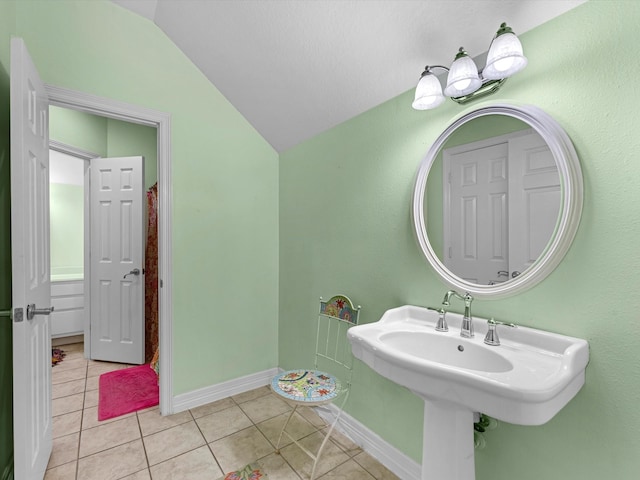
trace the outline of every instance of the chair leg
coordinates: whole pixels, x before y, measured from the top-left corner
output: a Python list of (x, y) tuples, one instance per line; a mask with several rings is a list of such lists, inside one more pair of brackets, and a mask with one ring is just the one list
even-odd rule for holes
[(323, 440), (319, 449), (315, 456), (314, 462), (312, 468), (310, 480), (314, 480), (316, 471), (317, 464), (319, 460), (323, 450), (331, 435), (342, 413), (348, 397), (349, 395), (349, 391), (347, 391), (343, 400), (341, 404), (337, 415), (336, 416)]
[(280, 445), (282, 437), (285, 431), (286, 427), (293, 416), (297, 409), (298, 405), (296, 404), (289, 415), (283, 426), (279, 435), (277, 443), (275, 452), (276, 454), (280, 454)]

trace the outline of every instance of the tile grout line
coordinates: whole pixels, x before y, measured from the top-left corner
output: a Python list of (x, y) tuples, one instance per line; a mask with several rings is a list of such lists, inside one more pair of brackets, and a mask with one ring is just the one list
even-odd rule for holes
[[(298, 476), (300, 480), (304, 480), (304, 477), (302, 476), (302, 472), (298, 472), (298, 471), (286, 458), (281, 452), (276, 453), (276, 447), (268, 438), (267, 440), (273, 447), (275, 451), (271, 453), (276, 455), (292, 470), (296, 476)], [(294, 413), (300, 416), (303, 421), (307, 422), (314, 430), (310, 435), (314, 434), (318, 431), (317, 427), (310, 422), (308, 420), (301, 416), (299, 412)], [(291, 405), (285, 401), (290, 410), (294, 408)], [(286, 412), (283, 414), (287, 414), (290, 412)], [(260, 429), (256, 425), (256, 428)], [(263, 436), (267, 436), (263, 434)], [(266, 457), (261, 458), (267, 458)]]
[[(151, 477), (150, 466), (149, 460), (147, 452), (146, 445), (144, 441), (144, 437), (141, 426), (139, 413), (136, 410), (136, 417), (140, 434), (140, 439), (145, 457), (147, 468), (146, 468), (149, 474), (149, 477)], [(133, 474), (137, 473), (139, 472), (133, 472), (135, 473)], [(123, 477), (124, 478), (127, 476)]]
[[(203, 446), (207, 446), (209, 445), (196, 420), (190, 410), (186, 410), (190, 413), (192, 420), (175, 425), (159, 430), (148, 435), (145, 437), (149, 437), (154, 435), (159, 434), (168, 430), (186, 425), (192, 421), (198, 429), (204, 441), (204, 445), (199, 446), (190, 450), (175, 455), (167, 458), (158, 463), (154, 464), (153, 466), (159, 465), (168, 461), (179, 457), (187, 453), (194, 451)], [(147, 463), (149, 466), (149, 471), (151, 466), (147, 456)], [(217, 464), (218, 463), (212, 451), (211, 452)], [(143, 445), (144, 443), (144, 436), (143, 439)], [(146, 453), (146, 447), (145, 450)]]
[[(78, 449), (76, 467), (76, 480), (83, 480), (79, 478), (80, 451), (80, 448), (82, 440), (82, 433), (83, 435), (82, 426), (83, 425), (81, 422), (80, 433), (78, 443)], [(87, 387), (89, 376), (88, 377), (90, 361), (86, 359), (86, 366), (85, 364), (86, 371), (84, 388), (85, 400), (86, 402), (86, 397)], [(83, 403), (82, 422), (84, 422), (85, 410), (84, 400)]]
[(76, 480), (78, 480), (79, 470), (79, 463), (80, 459), (79, 455), (82, 436), (82, 428), (84, 420), (85, 408), (85, 404), (87, 388), (88, 364), (88, 360), (85, 364), (84, 392), (82, 413), (81, 416), (80, 429), (78, 437), (78, 442), (76, 456), (76, 469), (75, 476)]
[[(210, 444), (207, 440), (191, 409), (187, 409), (198, 430), (203, 438), (204, 441), (207, 448), (210, 452), (216, 464), (223, 475), (226, 475), (221, 465), (213, 451)], [(201, 418), (203, 417), (198, 417)]]
[[(275, 451), (276, 446), (271, 442), (261, 430), (258, 425), (247, 413), (240, 405), (274, 394), (270, 391), (264, 394), (243, 402), (238, 402), (235, 398), (231, 397), (232, 399), (245, 415), (248, 417), (252, 424), (267, 442), (275, 450), (265, 455), (255, 460), (258, 461), (267, 457), (273, 454), (278, 455), (281, 460), (287, 465), (296, 476), (302, 480), (304, 480), (304, 476), (287, 460), (285, 456), (280, 453), (276, 453)], [(321, 430), (305, 418), (300, 417), (312, 427), (313, 431), (299, 440), (306, 438), (320, 431)], [(288, 414), (293, 407), (289, 403), (285, 401), (289, 411), (284, 412), (262, 420), (262, 423), (282, 415)], [(287, 446), (296, 444), (292, 442)]]

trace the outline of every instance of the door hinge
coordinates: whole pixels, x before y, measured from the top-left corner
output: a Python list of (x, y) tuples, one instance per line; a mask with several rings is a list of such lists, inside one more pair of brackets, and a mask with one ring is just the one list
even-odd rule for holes
[(164, 287), (163, 286), (163, 280), (161, 279), (159, 280), (160, 288)]

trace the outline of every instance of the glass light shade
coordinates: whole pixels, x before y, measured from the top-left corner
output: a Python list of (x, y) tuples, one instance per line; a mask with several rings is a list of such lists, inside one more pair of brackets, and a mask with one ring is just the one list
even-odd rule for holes
[(435, 108), (444, 102), (445, 98), (442, 93), (442, 88), (439, 81), (436, 76), (430, 73), (428, 73), (422, 76), (416, 88), (415, 97), (412, 107), (417, 110), (426, 110)]
[(527, 63), (526, 57), (524, 57), (521, 43), (515, 34), (511, 33), (506, 33), (496, 37), (493, 41), (488, 52), (486, 65), (482, 73), (484, 79), (502, 79), (511, 76), (526, 67)]
[(466, 55), (463, 56), (459, 55), (451, 66), (447, 80), (447, 85), (443, 93), (450, 97), (458, 97), (466, 95), (475, 91), (481, 86), (482, 82), (479, 77), (477, 67), (471, 58)]

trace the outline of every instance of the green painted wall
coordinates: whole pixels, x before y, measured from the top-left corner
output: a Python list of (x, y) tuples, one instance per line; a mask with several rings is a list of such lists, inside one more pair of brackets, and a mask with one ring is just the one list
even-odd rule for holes
[[(9, 71), (10, 49), (8, 37), (0, 42), (0, 310), (10, 309), (11, 303), (11, 247), (10, 228), (11, 224), (10, 215), (10, 130), (9, 107)], [(12, 325), (8, 319), (0, 317), (0, 480), (6, 480), (13, 477), (13, 433), (12, 402)], [(11, 3), (0, 2), (0, 32), (9, 32), (15, 28), (15, 5)]]
[(154, 24), (108, 1), (44, 1), (10, 2), (15, 10), (15, 29), (1, 32), (1, 40), (8, 43), (10, 33), (23, 37), (45, 82), (171, 113), (172, 131), (173, 296), (174, 394), (182, 393), (277, 366), (278, 289), (278, 155), (273, 149), (184, 55)]
[[(636, 406), (640, 391), (639, 357), (640, 265), (639, 163), (640, 143), (637, 107), (640, 103), (640, 90), (635, 87), (640, 71), (637, 25), (640, 21), (640, 1), (591, 1), (521, 36), (530, 65), (490, 99), (535, 104), (554, 117), (572, 138), (584, 168), (585, 200), (582, 221), (573, 245), (562, 263), (545, 281), (525, 293), (504, 300), (475, 300), (474, 315), (512, 321), (533, 327), (585, 338), (590, 342), (591, 358), (584, 389), (547, 425), (532, 427), (503, 424), (486, 434), (487, 448), (476, 453), (477, 480), (507, 480), (640, 478), (640, 409)], [(434, 111), (418, 112), (411, 109), (413, 92), (407, 92), (280, 155), (280, 366), (286, 369), (311, 361), (311, 352), (299, 348), (300, 339), (312, 340), (317, 297), (343, 292), (362, 305), (362, 321), (376, 322), (387, 309), (405, 304), (438, 306), (447, 287), (427, 265), (414, 238), (410, 209), (413, 185), (417, 168), (429, 147), (452, 119), (475, 105), (462, 107), (450, 101)], [(358, 361), (348, 413), (417, 461), (421, 459), (423, 403), (414, 395), (379, 376)]]
[(108, 119), (103, 117), (65, 108), (50, 106), (49, 112), (50, 116), (50, 139), (94, 153), (104, 157), (108, 156), (108, 140), (107, 129)]

